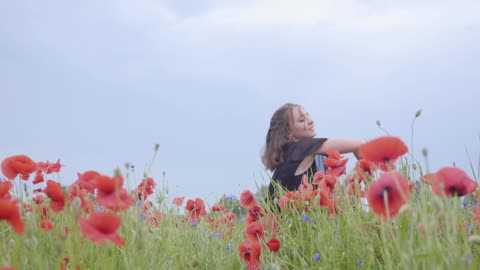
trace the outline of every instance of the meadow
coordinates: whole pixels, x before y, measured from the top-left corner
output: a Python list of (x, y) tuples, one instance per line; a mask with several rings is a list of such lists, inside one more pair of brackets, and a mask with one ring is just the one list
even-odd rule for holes
[[(215, 205), (206, 205), (201, 198), (170, 197), (164, 189), (154, 192), (157, 182), (146, 167), (140, 183), (134, 183), (134, 173), (128, 164), (111, 175), (105, 175), (93, 170), (79, 173), (78, 178), (72, 185), (64, 186), (60, 183), (62, 163), (58, 162), (37, 162), (24, 155), (5, 157), (2, 162), (3, 178), (0, 184), (0, 269), (34, 270), (75, 269), (264, 269), (480, 269), (480, 207), (478, 201), (478, 168), (472, 164), (468, 174), (464, 169), (448, 165), (433, 173), (409, 154), (407, 146), (399, 137), (383, 136), (362, 144), (363, 159), (356, 162), (353, 170), (346, 172), (347, 159), (337, 152), (331, 151), (325, 161), (327, 169), (304, 181), (297, 191), (283, 191), (271, 202), (264, 193), (247, 190), (233, 196), (223, 196)], [(424, 150), (424, 164), (428, 164), (428, 152)], [(137, 187), (129, 191), (126, 186)]]

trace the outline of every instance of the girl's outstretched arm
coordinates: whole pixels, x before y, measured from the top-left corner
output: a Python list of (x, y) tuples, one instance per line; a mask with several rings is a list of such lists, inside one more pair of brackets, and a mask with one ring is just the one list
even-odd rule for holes
[(362, 158), (360, 157), (359, 150), (360, 146), (363, 142), (359, 140), (355, 139), (327, 139), (329, 140), (325, 141), (316, 154), (325, 154), (329, 150), (334, 149), (341, 153), (342, 154), (349, 153), (353, 153), (357, 160)]

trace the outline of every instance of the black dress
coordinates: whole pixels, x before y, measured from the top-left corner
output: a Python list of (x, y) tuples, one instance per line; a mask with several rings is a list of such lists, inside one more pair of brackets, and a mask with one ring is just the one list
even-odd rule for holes
[[(283, 161), (281, 165), (275, 169), (272, 177), (273, 181), (277, 182), (287, 190), (292, 191), (297, 189), (301, 183), (303, 175), (307, 175), (309, 178), (313, 176), (317, 170), (315, 162), (302, 174), (296, 176), (294, 175), (299, 165), (305, 158), (314, 154), (323, 144), (328, 139), (324, 138), (310, 138), (308, 139), (303, 139), (289, 144), (283, 155)], [(275, 198), (275, 186), (270, 183), (269, 188), (269, 194), (271, 199)]]

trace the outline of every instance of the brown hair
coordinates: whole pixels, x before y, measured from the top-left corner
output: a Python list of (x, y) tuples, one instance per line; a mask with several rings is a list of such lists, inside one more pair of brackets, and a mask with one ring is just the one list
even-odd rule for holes
[(266, 138), (266, 143), (264, 152), (262, 157), (262, 161), (268, 170), (273, 170), (279, 166), (283, 161), (282, 157), (287, 145), (292, 141), (292, 139), (289, 134), (290, 133), (290, 129), (293, 123), (293, 118), (292, 109), (300, 105), (290, 103), (286, 103), (274, 112), (270, 122), (270, 126), (267, 133)]

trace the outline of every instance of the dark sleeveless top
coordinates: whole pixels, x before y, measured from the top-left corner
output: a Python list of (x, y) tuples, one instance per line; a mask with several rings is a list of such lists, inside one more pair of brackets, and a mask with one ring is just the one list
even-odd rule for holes
[[(307, 174), (308, 177), (312, 177), (317, 170), (315, 162), (302, 174), (296, 176), (294, 175), (299, 165), (305, 158), (314, 154), (323, 144), (328, 139), (324, 138), (310, 138), (308, 139), (303, 139), (289, 144), (283, 155), (283, 162), (274, 171), (272, 179), (281, 185), (288, 191), (292, 191), (297, 189), (301, 183), (303, 175)], [(269, 189), (269, 194), (271, 199), (275, 198), (275, 187), (270, 182)]]

